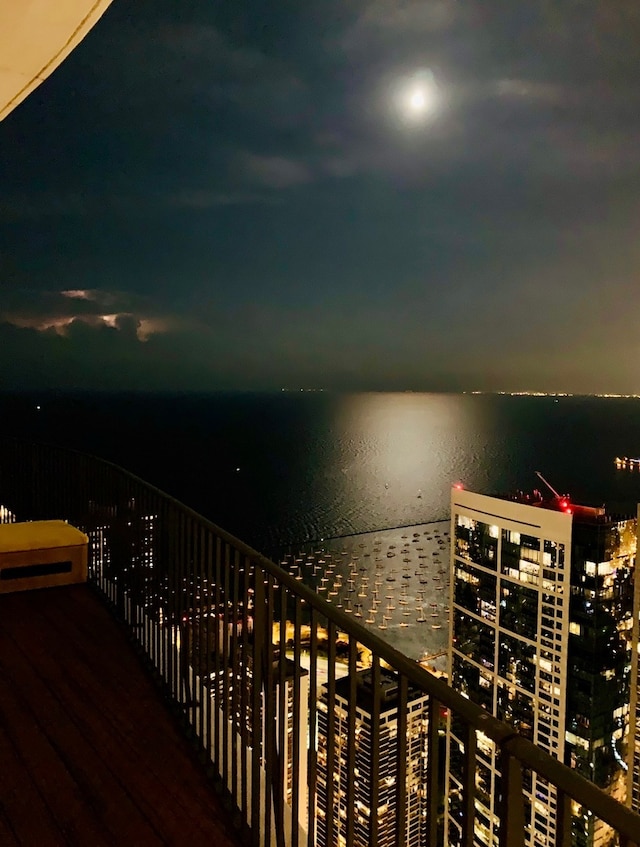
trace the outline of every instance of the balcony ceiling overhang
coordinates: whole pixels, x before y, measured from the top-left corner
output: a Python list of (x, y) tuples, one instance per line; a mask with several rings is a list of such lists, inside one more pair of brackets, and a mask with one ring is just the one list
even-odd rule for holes
[(48, 77), (85, 36), (109, 6), (112, 0), (0, 0), (0, 121), (4, 118), (44, 80)]

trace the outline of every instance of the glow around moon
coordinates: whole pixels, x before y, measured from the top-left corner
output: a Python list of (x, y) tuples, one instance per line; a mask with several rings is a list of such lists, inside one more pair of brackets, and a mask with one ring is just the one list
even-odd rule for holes
[(398, 119), (404, 124), (416, 124), (424, 122), (432, 118), (437, 111), (440, 104), (440, 97), (438, 87), (431, 72), (426, 71), (400, 81), (394, 86), (393, 106)]

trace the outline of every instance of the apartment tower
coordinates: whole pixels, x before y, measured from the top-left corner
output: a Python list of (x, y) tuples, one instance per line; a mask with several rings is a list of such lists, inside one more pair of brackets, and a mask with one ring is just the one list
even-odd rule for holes
[[(628, 802), (632, 748), (629, 737), (636, 530), (636, 518), (614, 519), (603, 509), (573, 505), (568, 497), (554, 496), (546, 500), (539, 491), (510, 498), (483, 496), (454, 487), (451, 504), (452, 537), (449, 671), (451, 685), (619, 800)], [(478, 749), (475, 842), (479, 847), (498, 845), (500, 781), (497, 753), (492, 744), (479, 732)], [(557, 808), (555, 789), (535, 774), (524, 773), (527, 843), (531, 847), (551, 847), (555, 844)], [(450, 723), (447, 734), (446, 837), (450, 847), (462, 843), (456, 810), (463, 776), (455, 771), (461, 740)], [(574, 806), (572, 810), (572, 839), (575, 847), (608, 847), (613, 843), (610, 829), (585, 809)]]
[[(379, 788), (377, 814), (377, 847), (396, 847), (396, 803), (397, 781), (400, 774), (406, 774), (406, 847), (417, 847), (426, 843), (426, 775), (427, 757), (428, 696), (409, 686), (406, 719), (407, 760), (399, 763), (397, 753), (399, 689), (397, 675), (382, 668), (379, 713), (374, 723), (374, 701), (371, 670), (361, 671), (357, 674), (355, 744), (355, 771), (349, 773), (347, 760), (348, 716), (350, 680), (348, 676), (337, 680), (334, 707), (330, 709), (326, 688), (322, 691), (318, 705), (317, 847), (369, 847), (371, 816), (371, 769), (373, 744), (377, 742), (379, 754)], [(330, 721), (334, 721), (335, 759), (333, 773), (328, 772), (328, 742)], [(347, 845), (347, 819), (355, 814), (353, 843)], [(354, 781), (354, 809), (347, 806), (347, 785)], [(333, 812), (328, 814), (328, 781), (333, 779)]]

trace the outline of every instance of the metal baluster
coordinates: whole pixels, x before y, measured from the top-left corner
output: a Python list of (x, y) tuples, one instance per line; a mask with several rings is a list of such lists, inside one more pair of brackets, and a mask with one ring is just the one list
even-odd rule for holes
[(293, 723), (292, 728), (293, 736), (292, 765), (291, 769), (292, 779), (292, 847), (299, 847), (299, 827), (300, 783), (299, 779), (301, 755), (299, 729), (301, 721), (301, 628), (302, 624), (301, 607), (301, 601), (299, 597), (295, 597), (294, 627), (293, 678)]
[(228, 542), (223, 542), (223, 555), (221, 595), (222, 602), (222, 678), (220, 682), (222, 695), (221, 699), (222, 707), (222, 741), (223, 745), (222, 754), (223, 778), (227, 790), (233, 793), (233, 785), (231, 781), (231, 767), (229, 759), (230, 753), (230, 729), (229, 724), (233, 719), (231, 713), (231, 705), (229, 693), (229, 685), (234, 686), (235, 682), (230, 672), (229, 641), (229, 608), (230, 592), (229, 587), (230, 551)]
[(222, 692), (226, 684), (226, 676), (224, 676), (222, 654), (224, 638), (224, 633), (222, 629), (221, 606), (222, 602), (221, 579), (223, 549), (221, 538), (217, 534), (215, 538), (214, 573), (214, 680), (212, 687), (214, 716), (212, 731), (213, 735), (212, 746), (217, 774), (226, 787), (226, 775), (223, 769), (223, 758), (220, 747), (223, 740), (223, 729)]
[(279, 626), (278, 699), (278, 739), (277, 743), (278, 759), (278, 780), (281, 787), (283, 802), (288, 795), (286, 766), (288, 749), (288, 708), (287, 697), (289, 686), (287, 670), (287, 659), (286, 655), (288, 614), (288, 594), (285, 585), (279, 585)]
[(238, 646), (238, 639), (239, 617), (238, 613), (239, 599), (239, 554), (238, 550), (233, 550), (232, 559), (232, 575), (230, 653), (232, 679), (231, 714), (231, 773), (232, 793), (235, 801), (239, 804), (238, 788), (239, 754), (238, 744), (240, 729), (240, 725), (244, 718), (240, 711), (240, 688), (244, 686), (246, 679), (247, 669), (240, 667), (240, 658)]
[(261, 767), (260, 756), (262, 744), (261, 739), (262, 730), (260, 717), (261, 709), (262, 679), (262, 647), (266, 635), (265, 630), (265, 598), (264, 571), (256, 564), (255, 571), (255, 613), (252, 691), (252, 760), (251, 823), (251, 842), (254, 847), (260, 847), (262, 826), (261, 813), (261, 798), (260, 775)]
[(378, 841), (379, 776), (380, 754), (380, 713), (381, 709), (380, 696), (381, 685), (380, 660), (378, 656), (374, 654), (372, 658), (372, 681), (373, 697), (371, 717), (371, 757), (370, 780), (369, 847), (377, 847)]
[(475, 815), (475, 788), (476, 766), (477, 737), (475, 728), (469, 724), (464, 724), (464, 750), (462, 787), (463, 793), (463, 821), (462, 842), (465, 847), (473, 847), (474, 839)]
[(315, 833), (316, 827), (317, 777), (317, 699), (318, 692), (317, 683), (318, 668), (317, 663), (317, 611), (311, 607), (310, 612), (310, 638), (309, 725), (308, 774), (308, 828), (307, 847), (313, 847), (316, 843)]
[[(334, 782), (333, 778), (335, 770), (336, 720), (336, 701), (335, 678), (336, 650), (336, 628), (333, 622), (329, 620), (327, 628), (328, 639), (327, 696), (327, 716), (326, 785), (326, 821), (327, 845), (334, 845), (334, 817), (336, 813), (334, 798)], [(339, 815), (336, 821), (336, 841), (339, 827)]]
[(242, 578), (243, 616), (240, 652), (241, 658), (240, 662), (243, 670), (243, 683), (241, 687), (241, 696), (240, 709), (241, 713), (240, 730), (242, 751), (241, 766), (241, 807), (243, 825), (247, 826), (248, 816), (248, 780), (247, 751), (250, 746), (250, 741), (248, 725), (248, 718), (250, 706), (250, 700), (248, 682), (248, 667), (250, 659), (250, 629), (255, 611), (250, 605), (251, 560), (247, 556), (243, 556)]
[(275, 828), (276, 842), (280, 846), (283, 833), (283, 798), (276, 752), (275, 680), (274, 674), (273, 627), (274, 616), (273, 611), (274, 588), (272, 575), (266, 575), (265, 596), (265, 629), (263, 642), (263, 681), (262, 692), (263, 712), (262, 716), (263, 732), (263, 758), (265, 773), (265, 803), (263, 831), (266, 846), (271, 844), (272, 819)]
[(197, 531), (197, 557), (196, 561), (197, 581), (196, 598), (199, 611), (199, 622), (200, 630), (198, 656), (198, 687), (196, 699), (199, 705), (197, 732), (200, 742), (201, 748), (205, 747), (208, 732), (206, 720), (209, 700), (208, 694), (209, 688), (208, 682), (210, 643), (210, 616), (209, 585), (207, 577), (206, 561), (207, 553), (207, 533), (204, 526), (200, 525)]
[(407, 729), (408, 683), (405, 676), (400, 673), (399, 680), (399, 694), (397, 712), (397, 754), (396, 777), (396, 841), (397, 847), (404, 847), (407, 835)]
[(504, 748), (500, 752), (501, 792), (500, 825), (500, 847), (524, 847), (525, 841), (525, 820), (522, 773), (522, 764)]
[(205, 745), (206, 759), (209, 766), (213, 758), (213, 743), (212, 700), (215, 704), (214, 693), (217, 677), (212, 678), (214, 657), (213, 653), (217, 648), (217, 611), (215, 607), (213, 565), (215, 539), (211, 531), (206, 529), (203, 541), (203, 559), (205, 586), (205, 594), (203, 601), (207, 616), (205, 676), (205, 683), (203, 693), (205, 700), (202, 706), (203, 717), (205, 728)]
[(426, 823), (427, 843), (430, 847), (435, 847), (438, 843), (438, 811), (440, 795), (439, 774), (439, 727), (441, 704), (431, 695), (429, 700), (428, 719), (427, 760), (427, 782), (426, 786), (427, 796), (427, 819)]
[(555, 847), (571, 847), (572, 836), (571, 832), (572, 802), (570, 796), (557, 788), (556, 797), (557, 807), (556, 824)]
[[(346, 844), (354, 844), (355, 802), (355, 780), (354, 776), (356, 765), (356, 723), (357, 701), (357, 641), (350, 635), (348, 645), (348, 662), (349, 686), (347, 712), (347, 730), (346, 793), (346, 809), (348, 810), (346, 822)], [(341, 789), (344, 789), (341, 776)], [(344, 766), (342, 761), (340, 767)]]

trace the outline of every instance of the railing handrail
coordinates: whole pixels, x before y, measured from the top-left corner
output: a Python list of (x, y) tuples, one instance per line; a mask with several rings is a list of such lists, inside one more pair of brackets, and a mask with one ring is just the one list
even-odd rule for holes
[[(500, 750), (509, 754), (526, 767), (534, 770), (579, 804), (591, 810), (594, 815), (629, 837), (637, 838), (636, 833), (640, 831), (640, 816), (611, 797), (577, 772), (558, 760), (481, 707), (463, 696), (443, 681), (323, 598), (314, 590), (296, 579), (273, 561), (176, 498), (113, 462), (75, 449), (41, 443), (36, 446), (88, 459), (109, 468), (171, 504), (178, 510), (210, 531), (245, 557), (339, 629), (367, 648), (442, 705), (460, 716), (465, 722), (492, 740)], [(17, 444), (29, 445), (34, 443), (15, 438), (10, 440)]]

